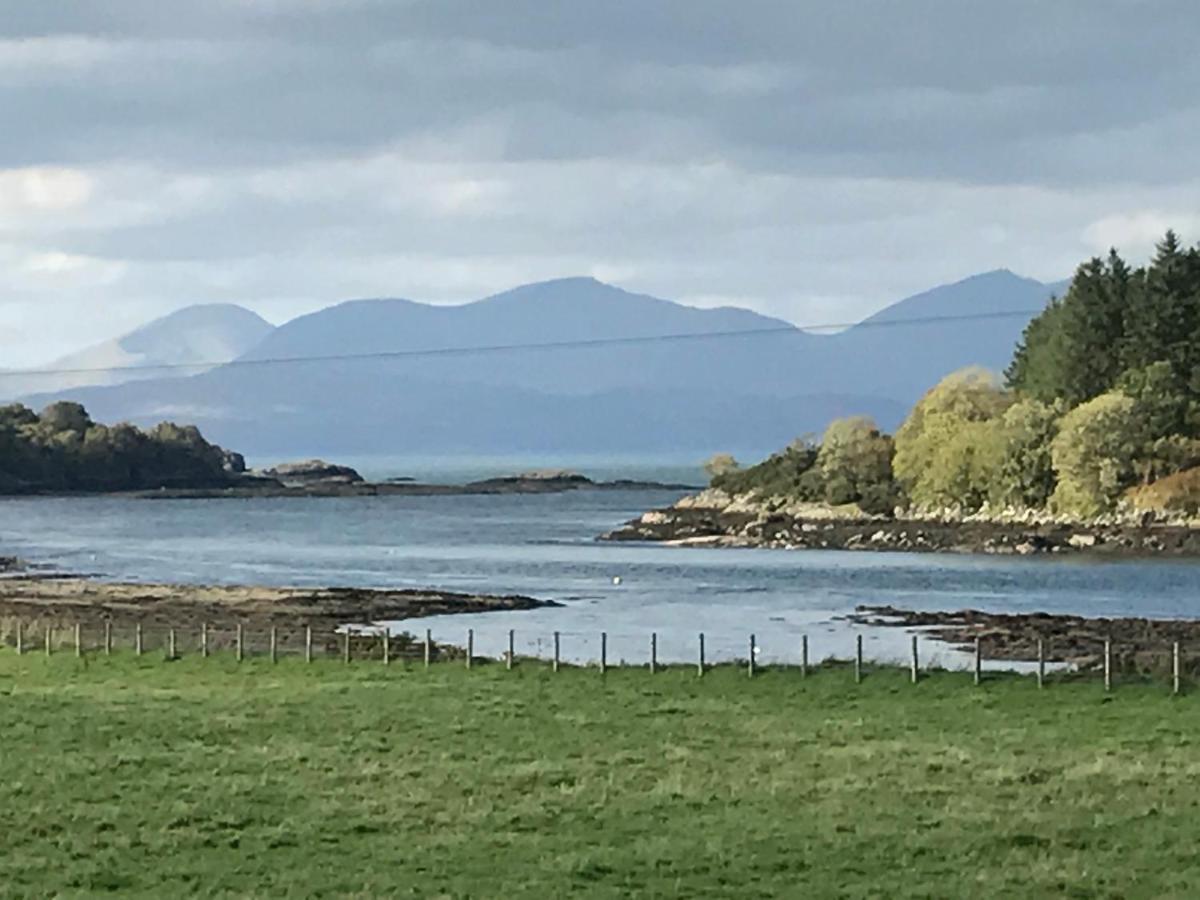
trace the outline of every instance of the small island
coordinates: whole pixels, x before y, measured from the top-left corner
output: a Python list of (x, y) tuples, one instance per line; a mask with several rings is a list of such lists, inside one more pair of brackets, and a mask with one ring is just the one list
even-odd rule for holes
[(1200, 555), (1200, 249), (1185, 248), (1168, 232), (1150, 265), (1134, 270), (1115, 253), (1080, 265), (1066, 294), (1031, 321), (1003, 378), (971, 368), (948, 376), (923, 396), (893, 436), (864, 416), (834, 421), (819, 439), (806, 436), (757, 465), (742, 469), (728, 454), (709, 460), (710, 488), (664, 509), (654, 510), (606, 535), (606, 539), (663, 541), (682, 545), (1007, 553), (1100, 553)]

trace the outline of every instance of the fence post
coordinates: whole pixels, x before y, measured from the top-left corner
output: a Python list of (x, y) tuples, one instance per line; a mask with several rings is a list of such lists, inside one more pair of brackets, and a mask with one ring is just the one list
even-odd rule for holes
[(855, 683), (861, 683), (862, 679), (863, 645), (863, 641), (861, 633), (856, 635), (855, 668)]
[(382, 647), (383, 663), (385, 666), (390, 664), (390, 631), (385, 628), (382, 635)]
[(271, 663), (277, 663), (277, 630), (276, 626), (271, 626), (269, 633), (269, 654)]
[(651, 635), (650, 660), (649, 670), (651, 675), (656, 674), (657, 662), (657, 635), (653, 631)]
[(77, 622), (75, 625), (74, 634), (75, 654), (77, 658), (82, 656), (81, 624)]
[(202, 622), (200, 640), (200, 648), (202, 658), (207, 658), (209, 654), (208, 627), (207, 622)]
[(809, 661), (809, 657), (808, 638), (806, 634), (801, 636), (801, 676), (806, 677), (808, 673)]
[(432, 646), (430, 629), (426, 629), (425, 634), (423, 652), (423, 661), (426, 668), (430, 667), (431, 661), (431, 652)]
[(344, 664), (349, 664), (351, 659), (350, 633), (348, 630), (343, 633), (343, 660)]
[(1106, 638), (1104, 642), (1104, 657), (1103, 661), (1104, 669), (1104, 686), (1106, 692), (1111, 691), (1112, 684), (1111, 647), (1111, 639)]
[(749, 649), (747, 671), (748, 677), (753, 677), (755, 670), (755, 656), (756, 642), (755, 635), (751, 634), (749, 641)]
[(52, 627), (48, 622), (45, 627), (44, 636), (45, 652), (46, 656), (50, 656), (52, 652)]
[(1040, 637), (1037, 642), (1037, 661), (1038, 665), (1037, 672), (1037, 685), (1039, 689), (1044, 688), (1045, 666), (1044, 641)]
[(559, 671), (560, 663), (560, 633), (556, 630), (554, 633), (554, 645), (552, 671), (557, 673)]
[(168, 630), (168, 646), (167, 657), (170, 661), (176, 659), (176, 633), (173, 627)]
[(974, 644), (974, 685), (981, 685), (982, 675), (981, 637), (976, 636)]
[(705, 670), (705, 641), (704, 634), (702, 631), (699, 635), (699, 647), (697, 671), (698, 677), (703, 677)]
[(18, 619), (16, 626), (16, 652), (18, 656), (22, 655), (24, 651), (23, 640), (23, 622)]
[(239, 622), (236, 626), (235, 641), (235, 656), (237, 661), (240, 662), (244, 659), (244, 628), (243, 624)]
[(911, 639), (911, 647), (912, 651), (911, 662), (911, 680), (913, 684), (918, 683), (919, 675), (918, 638), (918, 636), (914, 634)]
[(1173, 693), (1177, 695), (1180, 693), (1181, 682), (1180, 645), (1177, 640), (1173, 645)]
[(473, 636), (473, 629), (468, 629), (467, 639), (466, 660), (466, 668), (469, 669), (472, 667), (472, 658), (474, 654), (473, 649), (474, 645)]
[(305, 625), (305, 644), (304, 648), (305, 656), (305, 662), (310, 664), (313, 660), (313, 650), (312, 629), (310, 625)]
[(513, 628), (508, 630), (508, 649), (506, 663), (506, 667), (509, 671), (513, 668), (515, 651), (515, 637)]
[(141, 622), (137, 622), (135, 626), (135, 654), (139, 656), (143, 655), (143, 627)]
[(601, 636), (600, 661), (600, 673), (605, 675), (607, 666), (607, 633), (602, 631)]

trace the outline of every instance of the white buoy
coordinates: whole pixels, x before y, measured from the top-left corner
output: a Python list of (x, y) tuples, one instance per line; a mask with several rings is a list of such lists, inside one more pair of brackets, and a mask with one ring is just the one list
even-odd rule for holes
[(617, 586), (621, 585), (622, 581), (621, 576), (613, 576), (612, 580), (613, 586)]

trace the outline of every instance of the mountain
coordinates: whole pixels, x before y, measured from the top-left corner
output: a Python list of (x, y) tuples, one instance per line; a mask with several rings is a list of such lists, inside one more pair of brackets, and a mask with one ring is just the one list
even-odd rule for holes
[[(99, 418), (150, 423), (166, 417), (195, 422), (216, 442), (253, 454), (456, 452), (604, 452), (740, 450), (766, 452), (805, 432), (820, 431), (831, 417), (859, 413), (874, 415), (883, 427), (894, 428), (918, 396), (949, 371), (971, 364), (1003, 369), (1026, 322), (1044, 306), (1055, 287), (998, 270), (912, 297), (837, 335), (818, 335), (744, 309), (698, 309), (630, 292), (584, 277), (528, 285), (462, 306), (435, 306), (398, 299), (355, 300), (283, 324), (232, 363), (198, 375), (69, 391)], [(32, 397), (36, 405), (61, 395)]]
[(155, 320), (121, 337), (100, 343), (60, 358), (38, 369), (54, 370), (56, 374), (5, 374), (0, 379), (0, 396), (13, 397), (36, 392), (55, 392), (88, 386), (113, 385), (146, 378), (160, 378), (169, 372), (154, 366), (188, 366), (184, 374), (196, 374), (238, 358), (264, 339), (275, 327), (250, 310), (231, 304), (207, 304), (186, 307)]

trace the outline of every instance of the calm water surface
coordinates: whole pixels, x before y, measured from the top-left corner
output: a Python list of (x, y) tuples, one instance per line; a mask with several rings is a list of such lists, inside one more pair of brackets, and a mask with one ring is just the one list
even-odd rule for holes
[[(1200, 565), (1185, 561), (1138, 561), (731, 549), (687, 549), (595, 542), (594, 536), (650, 508), (673, 502), (675, 493), (631, 491), (530, 496), (144, 501), (108, 498), (0, 500), (0, 552), (114, 580), (319, 586), (428, 587), (451, 590), (525, 594), (563, 602), (565, 608), (483, 615), (439, 617), (397, 626), (418, 630), (429, 624), (438, 639), (462, 643), (467, 628), (475, 629), (477, 653), (501, 654), (509, 628), (516, 629), (519, 652), (549, 651), (553, 631), (561, 631), (565, 658), (595, 659), (601, 630), (609, 633), (609, 659), (645, 660), (650, 632), (657, 631), (662, 659), (694, 660), (698, 632), (705, 631), (710, 659), (745, 657), (750, 633), (756, 634), (763, 661), (796, 659), (800, 635), (809, 634), (812, 658), (851, 655), (854, 629), (841, 619), (859, 604), (891, 604), (914, 608), (1060, 612), (1111, 616), (1200, 617)], [(876, 659), (901, 659), (909, 641), (902, 630), (868, 629), (865, 649)], [(932, 642), (922, 649), (926, 660), (954, 666), (960, 658)]]

